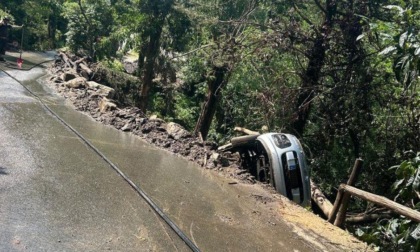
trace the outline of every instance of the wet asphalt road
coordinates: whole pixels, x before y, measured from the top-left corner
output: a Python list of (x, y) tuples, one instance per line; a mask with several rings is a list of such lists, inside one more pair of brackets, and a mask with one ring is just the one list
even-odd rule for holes
[[(52, 115), (17, 82), (0, 71), (0, 251), (190, 251), (184, 243), (151, 209), (125, 181), (119, 176), (99, 157)], [(274, 216), (264, 216), (264, 210), (253, 196), (255, 192), (246, 185), (230, 185), (229, 181), (169, 153), (152, 147), (138, 138), (98, 123), (71, 108), (60, 98), (52, 94), (48, 88), (35, 80), (44, 75), (44, 69), (37, 67), (30, 71), (11, 70), (0, 64), (7, 72), (21, 81), (40, 96), (50, 108), (87, 138), (155, 201), (163, 210), (202, 251), (314, 251), (313, 247), (293, 233), (287, 225)], [(45, 54), (26, 53), (26, 67), (52, 56)]]
[[(0, 251), (102, 251), (106, 250), (129, 251), (189, 251), (184, 244), (150, 209), (127, 184), (108, 167), (101, 158), (96, 155), (49, 113), (14, 80), (0, 72), (0, 245)], [(32, 86), (32, 81), (44, 73), (40, 67), (28, 72), (7, 71), (12, 75)], [(53, 98), (50, 102), (56, 102)]]

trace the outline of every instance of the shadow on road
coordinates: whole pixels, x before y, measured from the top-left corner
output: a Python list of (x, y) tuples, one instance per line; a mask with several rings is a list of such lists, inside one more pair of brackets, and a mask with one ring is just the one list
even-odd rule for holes
[(8, 169), (1, 167), (0, 168), (0, 175), (7, 175), (9, 174), (5, 171)]

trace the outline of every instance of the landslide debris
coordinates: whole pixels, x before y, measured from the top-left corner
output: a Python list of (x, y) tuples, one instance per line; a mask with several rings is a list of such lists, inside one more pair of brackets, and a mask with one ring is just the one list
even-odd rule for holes
[[(155, 116), (148, 117), (136, 107), (127, 105), (129, 99), (128, 95), (123, 93), (122, 88), (117, 85), (104, 85), (98, 82), (109, 84), (109, 80), (105, 79), (111, 74), (99, 64), (94, 64), (87, 59), (68, 55), (60, 52), (57, 58), (49, 68), (50, 77), (49, 82), (57, 92), (71, 102), (77, 110), (87, 113), (95, 120), (123, 131), (132, 133), (154, 145), (186, 158), (207, 169), (214, 169), (226, 173), (231, 177), (250, 183), (256, 183), (255, 179), (249, 174), (240, 169), (239, 155), (227, 152), (217, 152), (217, 144), (210, 141), (203, 141), (194, 136), (179, 124), (172, 122), (167, 122)], [(117, 79), (126, 83), (132, 88), (137, 85), (132, 76), (127, 75), (125, 81), (120, 75)], [(123, 88), (127, 90), (127, 84)]]

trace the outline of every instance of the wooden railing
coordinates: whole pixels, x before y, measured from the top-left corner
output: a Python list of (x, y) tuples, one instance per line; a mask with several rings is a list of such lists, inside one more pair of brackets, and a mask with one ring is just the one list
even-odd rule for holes
[(363, 160), (357, 158), (356, 160), (346, 185), (344, 183), (340, 185), (336, 199), (333, 205), (329, 202), (318, 188), (314, 184), (312, 187), (312, 200), (317, 204), (327, 217), (329, 222), (337, 226), (341, 227), (345, 224), (346, 213), (350, 198), (352, 195), (373, 203), (377, 205), (388, 209), (407, 218), (420, 223), (420, 212), (400, 204), (384, 197), (353, 187), (362, 168)]

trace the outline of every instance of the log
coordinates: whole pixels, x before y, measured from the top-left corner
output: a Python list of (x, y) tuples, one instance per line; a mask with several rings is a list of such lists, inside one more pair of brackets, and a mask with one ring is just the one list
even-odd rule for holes
[(79, 63), (79, 67), (84, 71), (90, 76), (92, 75), (92, 71), (87, 65), (82, 62), (83, 63)]
[(232, 146), (233, 148), (232, 143), (227, 143), (229, 144), (226, 144), (222, 146), (218, 147), (218, 151), (223, 151), (221, 152), (226, 151), (232, 148)]
[[(219, 147), (218, 150), (219, 151), (225, 151), (229, 150), (238, 145), (238, 141), (239, 143), (240, 139), (244, 139), (248, 136), (244, 136), (242, 137), (232, 138), (230, 143), (224, 145)], [(260, 135), (260, 133), (255, 131), (250, 130), (242, 127), (235, 127), (234, 130), (235, 131), (241, 132), (247, 135), (251, 135), (255, 136)], [(255, 138), (252, 139), (255, 140)]]
[(383, 218), (389, 219), (393, 217), (392, 214), (388, 213), (375, 213), (373, 214), (367, 214), (351, 215), (347, 215), (346, 219), (346, 223), (357, 224), (362, 224), (371, 223), (376, 221), (379, 219), (385, 219)]
[(408, 207), (402, 205), (384, 197), (367, 192), (345, 184), (341, 184), (339, 189), (344, 191), (360, 198), (391, 210), (396, 213), (404, 216), (420, 224), (420, 212), (419, 212)]
[(255, 131), (250, 130), (242, 127), (236, 127), (235, 126), (234, 131), (241, 132), (248, 135), (260, 135), (260, 133)]
[(247, 135), (245, 136), (235, 137), (231, 139), (231, 143), (233, 147), (248, 146), (253, 143), (255, 143), (255, 141), (258, 136), (259, 135)]
[(78, 65), (82, 63), (85, 63), (86, 66), (86, 57), (83, 57), (79, 59), (75, 61), (74, 60), (74, 64)]
[(73, 67), (70, 62), (71, 62), (67, 55), (64, 53), (60, 53), (60, 57), (61, 57), (65, 64), (65, 67), (69, 68), (73, 68)]
[(330, 216), (331, 210), (332, 212), (333, 207), (332, 203), (329, 201), (319, 188), (317, 184), (312, 181), (312, 179), (310, 180), (311, 188), (311, 198), (314, 203), (319, 207), (326, 217)]

